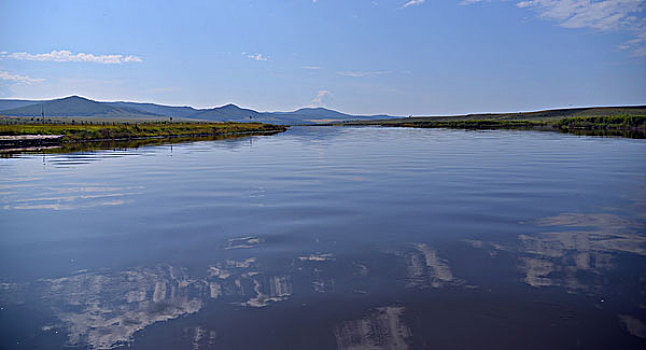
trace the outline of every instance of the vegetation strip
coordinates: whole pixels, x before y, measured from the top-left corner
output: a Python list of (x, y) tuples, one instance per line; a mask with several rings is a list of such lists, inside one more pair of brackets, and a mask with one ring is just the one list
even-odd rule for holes
[[(30, 142), (75, 142), (117, 140), (133, 140), (138, 139), (203, 137), (214, 136), (268, 134), (277, 133), (287, 130), (285, 126), (257, 123), (142, 123), (138, 124), (89, 125), (61, 124), (34, 124), (0, 125), (0, 135), (5, 136), (36, 135), (49, 135), (38, 138), (23, 138), (19, 137), (13, 138), (4, 138), (0, 140), (3, 145)], [(55, 134), (61, 137), (50, 137)]]
[(387, 127), (445, 128), (468, 129), (521, 129), (562, 131), (566, 132), (604, 130), (634, 131), (640, 133), (646, 132), (646, 115), (628, 115), (626, 116), (593, 116), (571, 117), (557, 119), (553, 118), (548, 120), (522, 119), (507, 120), (503, 119), (470, 119), (462, 117), (446, 118), (422, 117), (406, 118), (391, 120), (361, 121), (353, 121), (334, 125), (377, 125)]

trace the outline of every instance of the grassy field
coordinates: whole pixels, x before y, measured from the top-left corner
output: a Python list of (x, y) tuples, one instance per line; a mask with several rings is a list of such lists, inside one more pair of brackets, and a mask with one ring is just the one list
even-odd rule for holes
[(564, 118), (557, 121), (559, 122), (552, 124), (557, 126), (561, 129), (598, 129), (602, 128), (613, 129), (646, 129), (646, 113), (645, 115), (627, 116), (594, 116), (582, 117)]
[(547, 110), (527, 112), (505, 113), (485, 113), (450, 116), (418, 116), (411, 119), (441, 121), (464, 120), (497, 120), (506, 121), (521, 120), (545, 122), (552, 122), (566, 118), (589, 117), (609, 117), (642, 116), (646, 116), (646, 106), (631, 106), (627, 107), (599, 107), (583, 108), (561, 109)]
[(244, 138), (250, 135), (230, 135), (210, 136), (188, 137), (154, 138), (123, 140), (90, 141), (68, 142), (62, 143), (50, 146), (44, 145), (37, 145), (22, 147), (4, 147), (0, 146), (0, 158), (10, 158), (17, 154), (31, 153), (42, 154), (58, 154), (78, 152), (88, 152), (102, 150), (120, 150), (135, 149), (145, 146), (154, 146), (169, 145), (188, 142), (226, 140), (230, 140), (238, 138)]
[(100, 125), (94, 124), (9, 124), (0, 125), (0, 135), (61, 135), (64, 142), (101, 140), (120, 140), (154, 138), (173, 137), (203, 137), (207, 136), (246, 135), (274, 133), (285, 131), (287, 127), (257, 123), (179, 123), (155, 122), (157, 123), (119, 124)]
[(352, 121), (335, 124), (336, 125), (376, 125), (388, 127), (450, 128), (467, 129), (526, 129), (584, 133), (589, 131), (595, 134), (614, 133), (620, 136), (634, 135), (638, 137), (646, 132), (646, 107), (641, 106), (637, 107), (621, 107), (553, 110), (522, 113), (478, 114), (454, 116), (424, 117), (413, 117), (397, 119), (388, 119), (365, 121)]
[[(646, 115), (642, 116), (606, 116), (578, 117), (543, 120), (513, 120), (491, 119), (471, 119), (421, 120), (418, 118), (409, 118), (397, 120), (384, 120), (376, 124), (384, 126), (418, 127), (435, 128), (457, 128), (476, 129), (507, 128), (530, 129), (537, 128), (576, 129), (642, 129), (646, 128)], [(358, 123), (350, 122), (351, 125), (359, 125)]]
[[(139, 124), (162, 123), (169, 122), (169, 117), (142, 118), (115, 117), (75, 116), (63, 117), (49, 116), (45, 117), (44, 123), (41, 117), (20, 117), (0, 115), (0, 125), (12, 124), (58, 124), (101, 125), (124, 124)], [(205, 123), (206, 121), (197, 119), (179, 118), (173, 118), (172, 122), (177, 123)]]

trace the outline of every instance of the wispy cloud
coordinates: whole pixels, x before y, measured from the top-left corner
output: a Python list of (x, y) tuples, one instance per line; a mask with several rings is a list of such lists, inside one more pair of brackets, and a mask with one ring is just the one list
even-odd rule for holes
[[(631, 50), (635, 55), (646, 56), (646, 18), (637, 16), (645, 10), (646, 0), (601, 0), (597, 1), (585, 0), (523, 0), (515, 3), (518, 8), (531, 9), (536, 13), (539, 18), (556, 21), (561, 27), (578, 29), (585, 28), (603, 31), (628, 31), (633, 33), (634, 38), (620, 45), (621, 49)], [(482, 1), (480, 0), (462, 0), (461, 4), (466, 5)]]
[(0, 71), (0, 80), (7, 81), (14, 83), (30, 84), (44, 81), (44, 79), (34, 78), (32, 78), (26, 75), (14, 74), (11, 73), (6, 71)]
[(425, 0), (411, 0), (407, 2), (401, 7), (406, 8), (412, 6), (424, 4)]
[(636, 27), (633, 31), (636, 38), (629, 40), (618, 46), (621, 49), (628, 50), (632, 51), (633, 55), (639, 57), (646, 57), (646, 18), (642, 18), (641, 20), (636, 23)]
[(646, 56), (646, 19), (635, 16), (644, 10), (644, 0), (606, 0), (600, 1), (578, 0), (531, 0), (516, 3), (519, 8), (532, 8), (538, 13), (539, 17), (557, 21), (562, 26), (568, 28), (588, 28), (605, 31), (612, 30), (625, 30), (633, 32), (635, 38), (628, 41), (618, 47), (630, 50), (637, 56)]
[(323, 68), (319, 66), (302, 66), (299, 68), (307, 70), (320, 70)]
[(371, 76), (380, 75), (386, 73), (385, 71), (340, 71), (336, 73), (342, 76), (357, 78), (361, 78)]
[(520, 1), (515, 5), (520, 8), (532, 8), (536, 10), (540, 17), (550, 19), (557, 20), (561, 26), (568, 28), (590, 28), (602, 30), (611, 30), (631, 27), (636, 19), (633, 15), (643, 10), (644, 0), (605, 0), (601, 1), (579, 0), (531, 0), (527, 1)]
[(264, 56), (263, 55), (259, 53), (255, 54), (249, 54), (243, 53), (243, 55), (245, 55), (249, 58), (258, 61), (267, 61), (268, 59), (268, 57)]
[(324, 104), (324, 99), (331, 96), (331, 92), (328, 90), (320, 90), (317, 94), (317, 96), (311, 101), (313, 105), (320, 105)]
[(20, 60), (37, 61), (64, 62), (78, 62), (89, 63), (112, 64), (139, 63), (144, 62), (141, 58), (136, 56), (130, 55), (113, 54), (109, 55), (98, 55), (82, 53), (75, 54), (67, 50), (54, 50), (48, 53), (34, 54), (23, 52), (8, 53), (6, 52), (0, 53), (0, 57)]

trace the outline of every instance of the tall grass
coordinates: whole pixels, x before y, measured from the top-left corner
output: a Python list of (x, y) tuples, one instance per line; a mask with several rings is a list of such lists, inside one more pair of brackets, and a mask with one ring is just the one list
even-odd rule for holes
[(139, 124), (90, 125), (56, 124), (32, 124), (0, 125), (0, 135), (62, 135), (64, 141), (101, 140), (128, 139), (164, 137), (213, 136), (253, 133), (279, 132), (286, 130), (286, 127), (259, 123), (202, 123), (198, 124), (192, 123), (143, 123)]

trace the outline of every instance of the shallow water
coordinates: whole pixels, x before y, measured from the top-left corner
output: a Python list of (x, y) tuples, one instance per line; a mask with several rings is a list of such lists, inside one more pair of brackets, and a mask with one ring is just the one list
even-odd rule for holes
[(49, 155), (24, 155), (0, 160), (0, 348), (120, 347), (157, 348), (525, 348), (644, 348), (646, 342), (646, 141), (591, 137), (529, 131), (463, 131), (434, 129), (297, 127), (273, 136)]

